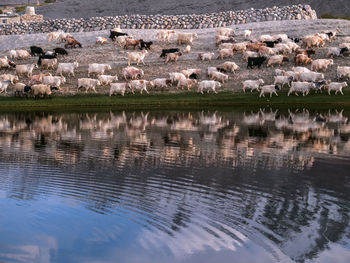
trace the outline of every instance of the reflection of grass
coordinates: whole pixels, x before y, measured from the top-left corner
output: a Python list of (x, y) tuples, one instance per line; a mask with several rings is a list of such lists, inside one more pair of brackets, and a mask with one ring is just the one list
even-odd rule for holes
[(322, 14), (320, 17), (320, 18), (325, 19), (341, 19), (350, 20), (350, 16), (338, 15), (326, 14)]
[(258, 93), (234, 93), (224, 92), (217, 94), (207, 94), (201, 95), (195, 92), (186, 92), (178, 94), (158, 94), (142, 95), (138, 94), (134, 95), (128, 94), (124, 97), (118, 96), (114, 96), (110, 97), (106, 95), (97, 94), (81, 94), (73, 96), (55, 96), (51, 99), (37, 99), (39, 100), (11, 97), (0, 97), (0, 109), (3, 110), (17, 108), (17, 109), (26, 108), (51, 109), (58, 108), (65, 109), (82, 108), (89, 109), (93, 107), (103, 107), (125, 109), (150, 109), (154, 108), (167, 109), (201, 108), (224, 107), (239, 107), (248, 108), (265, 107), (296, 108), (311, 108), (315, 109), (342, 108), (350, 108), (350, 91), (346, 91), (344, 96), (338, 95), (329, 96), (325, 92), (321, 94), (313, 94), (305, 97), (292, 95), (288, 98), (285, 91), (281, 91), (279, 97), (267, 98), (258, 99)]
[(15, 9), (16, 14), (17, 13), (24, 12), (26, 10), (26, 6), (16, 6)]

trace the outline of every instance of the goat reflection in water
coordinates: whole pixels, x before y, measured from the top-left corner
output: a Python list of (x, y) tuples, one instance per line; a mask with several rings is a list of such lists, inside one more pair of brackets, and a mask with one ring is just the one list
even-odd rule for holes
[[(328, 247), (347, 243), (348, 224), (350, 204), (347, 193), (348, 179), (341, 171), (346, 170), (350, 154), (350, 126), (347, 113), (343, 111), (310, 112), (305, 109), (286, 112), (274, 109), (262, 109), (253, 112), (137, 112), (61, 113), (0, 113), (0, 208), (9, 214), (0, 218), (0, 261), (13, 253), (15, 246), (9, 246), (3, 238), (12, 221), (25, 228), (25, 236), (16, 234), (18, 244), (29, 244), (28, 238), (38, 233), (50, 233), (55, 241), (49, 248), (57, 254), (67, 262), (60, 251), (64, 251), (70, 257), (79, 250), (89, 251), (84, 259), (77, 262), (103, 254), (121, 258), (121, 262), (132, 262), (131, 254), (152, 255), (153, 262), (169, 262), (159, 256), (164, 254), (174, 262), (199, 262), (193, 257), (201, 253), (215, 254), (228, 253), (223, 262), (231, 262), (234, 255), (250, 255), (252, 263), (257, 257), (263, 262), (302, 262), (319, 257)], [(129, 251), (127, 260), (117, 248)], [(48, 246), (38, 244), (31, 247), (43, 250)], [(78, 233), (84, 233), (82, 237), (72, 236), (72, 229)], [(330, 168), (326, 165), (330, 160), (336, 164)], [(18, 246), (19, 254), (25, 254), (22, 246)], [(70, 248), (73, 241), (77, 244), (77, 250)], [(47, 225), (54, 225), (58, 232), (52, 229)], [(36, 260), (39, 254), (30, 254)]]
[[(347, 138), (350, 129), (348, 119), (342, 111), (334, 111), (312, 114), (307, 109), (291, 111), (284, 113), (274, 110), (261, 109), (256, 112), (245, 113), (192, 112), (184, 113), (120, 112), (98, 113), (56, 114), (2, 114), (0, 122), (0, 144), (4, 147), (11, 147), (11, 152), (18, 150), (19, 155), (22, 150), (35, 145), (39, 140), (50, 156), (62, 156), (63, 150), (68, 161), (70, 155), (74, 155), (74, 162), (78, 161), (77, 156), (84, 158), (84, 154), (89, 154), (89, 151), (100, 151), (102, 161), (106, 161), (110, 158), (132, 157), (133, 153), (140, 157), (140, 152), (130, 152), (130, 147), (142, 147), (142, 156), (161, 160), (165, 159), (175, 161), (179, 154), (187, 158), (203, 158), (207, 164), (214, 163), (218, 160), (227, 161), (236, 165), (240, 163), (246, 163), (246, 157), (251, 162), (258, 161), (262, 158), (261, 153), (270, 153), (269, 158), (278, 159), (314, 159), (308, 154), (329, 153), (345, 155), (349, 153), (350, 144)], [(70, 145), (74, 144), (79, 145), (71, 154), (69, 148), (60, 147), (65, 144)], [(117, 156), (112, 155), (117, 152)], [(17, 136), (13, 137), (14, 132)]]

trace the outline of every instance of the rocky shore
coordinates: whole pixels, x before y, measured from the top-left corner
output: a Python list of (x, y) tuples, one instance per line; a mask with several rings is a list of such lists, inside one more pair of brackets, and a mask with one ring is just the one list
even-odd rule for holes
[(41, 22), (34, 22), (16, 23), (0, 25), (0, 35), (13, 35), (24, 34), (45, 33), (60, 30), (67, 32), (88, 32), (109, 29), (119, 26), (126, 29), (197, 29), (223, 27), (238, 24), (242, 24), (256, 22), (290, 20), (298, 20), (317, 19), (316, 12), (308, 5), (292, 5), (279, 7), (275, 6), (271, 8), (259, 9), (253, 9), (234, 11), (230, 11), (215, 13), (195, 15), (136, 15), (93, 17), (86, 19), (82, 18), (78, 19), (59, 19), (45, 20)]

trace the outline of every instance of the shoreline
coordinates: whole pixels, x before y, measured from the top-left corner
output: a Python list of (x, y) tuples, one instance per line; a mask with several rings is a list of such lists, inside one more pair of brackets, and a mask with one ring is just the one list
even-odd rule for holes
[(328, 109), (337, 108), (345, 108), (350, 109), (350, 91), (344, 91), (344, 95), (333, 95), (329, 96), (327, 92), (319, 94), (312, 94), (304, 97), (300, 95), (298, 96), (292, 95), (287, 98), (287, 91), (283, 90), (278, 97), (275, 96), (271, 97), (259, 98), (257, 92), (252, 93), (234, 92), (220, 92), (217, 94), (199, 94), (193, 91), (174, 94), (175, 93), (151, 94), (127, 94), (123, 97), (119, 95), (110, 97), (104, 94), (86, 94), (55, 96), (51, 98), (41, 99), (13, 97), (0, 97), (0, 111), (29, 109), (48, 110), (56, 109), (63, 110), (100, 108), (109, 108), (126, 110), (141, 109), (179, 109), (177, 110), (192, 108), (244, 108), (249, 107), (249, 109), (265, 107), (292, 108)]

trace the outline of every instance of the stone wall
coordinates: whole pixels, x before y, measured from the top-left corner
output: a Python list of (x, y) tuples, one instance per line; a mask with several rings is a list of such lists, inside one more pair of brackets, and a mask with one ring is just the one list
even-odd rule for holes
[(41, 15), (29, 15), (25, 14), (20, 16), (20, 19), (22, 23), (27, 22), (25, 23), (36, 22), (40, 22), (44, 21), (43, 16)]
[(140, 15), (108, 17), (94, 17), (87, 19), (61, 19), (45, 20), (41, 22), (14, 23), (12, 24), (0, 25), (0, 35), (19, 34), (44, 33), (60, 30), (67, 32), (73, 32), (94, 31), (108, 29), (120, 26), (121, 28), (138, 29), (162, 29), (166, 28), (179, 29), (194, 29), (219, 27), (252, 22), (257, 22), (279, 20), (290, 20), (313, 19), (317, 19), (316, 12), (307, 5), (292, 5), (290, 6), (276, 7), (261, 9), (254, 9), (235, 11), (229, 11), (217, 13), (194, 15)]

